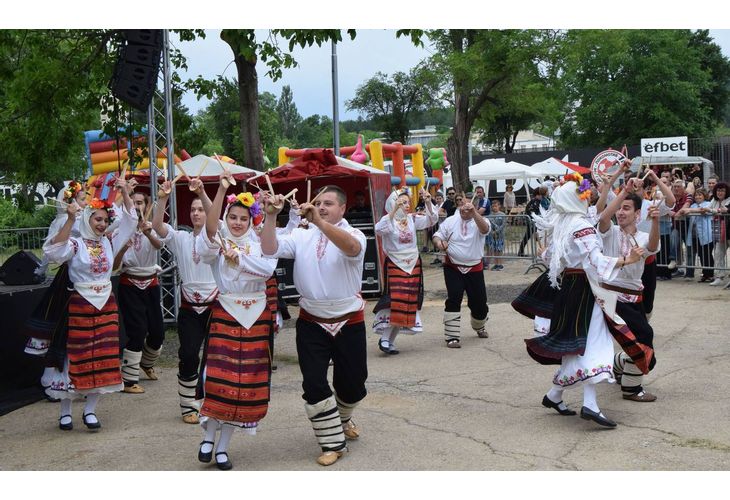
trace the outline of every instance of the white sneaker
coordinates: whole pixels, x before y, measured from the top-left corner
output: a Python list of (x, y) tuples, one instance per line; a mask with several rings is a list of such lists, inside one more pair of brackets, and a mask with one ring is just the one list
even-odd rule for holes
[(668, 267), (668, 269), (672, 270), (676, 269), (677, 265), (677, 264), (676, 260), (671, 260), (667, 267)]
[(719, 278), (714, 278), (714, 279), (710, 284), (710, 286), (717, 286), (722, 284), (723, 282), (723, 280), (722, 279), (718, 277)]

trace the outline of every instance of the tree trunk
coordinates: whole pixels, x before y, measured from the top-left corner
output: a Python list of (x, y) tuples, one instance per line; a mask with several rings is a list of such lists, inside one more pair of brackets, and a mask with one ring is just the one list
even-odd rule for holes
[(468, 116), (468, 108), (469, 102), (468, 95), (460, 94), (457, 89), (455, 92), (455, 121), (452, 133), (447, 142), (447, 148), (451, 165), (451, 171), (454, 188), (458, 191), (461, 190), (467, 192), (471, 191), (471, 183), (469, 177), (468, 166), (468, 145), (470, 130), (470, 126)]
[(260, 142), (259, 125), (258, 84), (255, 62), (251, 63), (238, 54), (235, 59), (237, 69), (239, 86), (240, 124), (240, 132), (245, 154), (244, 166), (257, 170), (263, 171), (264, 167), (262, 147)]

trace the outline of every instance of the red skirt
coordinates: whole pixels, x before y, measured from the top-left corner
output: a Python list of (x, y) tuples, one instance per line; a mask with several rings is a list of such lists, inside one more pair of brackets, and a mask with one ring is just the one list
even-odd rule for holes
[(122, 383), (120, 359), (118, 307), (113, 293), (100, 312), (77, 292), (72, 292), (69, 301), (67, 352), (69, 363), (69, 377), (76, 390), (90, 390), (102, 387), (117, 385)]
[(416, 313), (421, 305), (422, 299), (421, 293), (422, 287), (422, 275), (421, 260), (419, 256), (417, 263), (410, 274), (407, 273), (394, 264), (389, 258), (386, 262), (387, 282), (387, 292), (390, 297), (390, 307), (391, 311), (390, 320), (390, 325), (410, 328), (416, 326)]
[(245, 423), (259, 422), (266, 414), (270, 397), (272, 314), (267, 307), (249, 330), (241, 326), (217, 301), (211, 308), (210, 328), (204, 360), (205, 377), (204, 388), (204, 399), (199, 414), (223, 421)]

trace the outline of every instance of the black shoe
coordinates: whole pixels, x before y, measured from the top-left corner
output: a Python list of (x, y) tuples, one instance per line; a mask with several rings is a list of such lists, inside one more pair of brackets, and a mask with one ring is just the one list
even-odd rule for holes
[[(232, 469), (233, 466), (231, 461), (230, 461), (228, 457), (227, 452), (219, 452), (217, 453), (216, 453), (216, 466), (221, 470), (228, 470)], [(220, 455), (225, 455), (226, 460), (224, 461), (226, 462), (220, 462), (217, 460), (217, 456), (219, 456)]]
[(209, 444), (213, 445), (214, 443), (213, 442), (204, 440), (200, 443), (200, 447), (198, 455), (198, 459), (200, 462), (207, 463), (211, 462), (212, 458), (213, 451), (212, 450), (206, 453), (202, 452), (202, 446), (205, 444)]
[(560, 415), (571, 416), (578, 414), (574, 411), (569, 409), (561, 409), (559, 406), (562, 401), (556, 403), (551, 400), (545, 395), (542, 401), (542, 405), (547, 408), (552, 408), (556, 410)]
[(62, 415), (59, 419), (59, 429), (65, 431), (74, 429), (73, 428), (73, 423), (72, 421), (66, 424), (60, 422), (63, 418), (67, 417), (71, 418), (73, 416), (69, 415)]
[(392, 347), (392, 344), (388, 351), (388, 353), (392, 355), (396, 355), (399, 354), (399, 350), (396, 349)]
[(83, 414), (82, 419), (83, 417), (83, 421), (87, 428), (93, 430), (97, 430), (101, 428), (101, 424), (98, 420), (98, 416), (97, 421), (92, 423), (87, 421), (87, 417), (92, 415), (96, 417), (95, 413), (90, 413), (88, 414)]
[(381, 338), (378, 342), (379, 348), (381, 351), (387, 354), (390, 354), (390, 349), (388, 344), (388, 346), (384, 345), (385, 340), (384, 342)]
[(580, 417), (586, 420), (592, 420), (600, 425), (611, 428), (616, 428), (617, 424), (611, 420), (607, 418), (600, 413), (595, 412), (584, 406), (583, 406), (581, 410)]

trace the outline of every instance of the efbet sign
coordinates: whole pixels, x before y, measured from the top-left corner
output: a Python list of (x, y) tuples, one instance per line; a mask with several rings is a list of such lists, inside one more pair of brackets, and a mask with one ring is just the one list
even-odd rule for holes
[(667, 156), (684, 157), (688, 156), (688, 143), (687, 136), (679, 137), (651, 138), (641, 140), (641, 156)]

